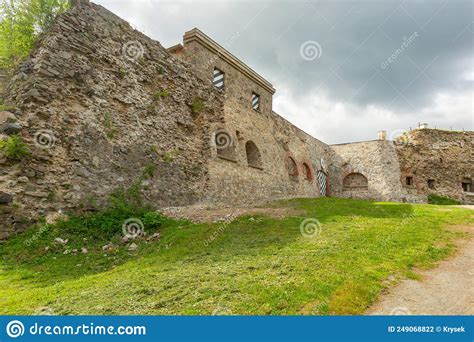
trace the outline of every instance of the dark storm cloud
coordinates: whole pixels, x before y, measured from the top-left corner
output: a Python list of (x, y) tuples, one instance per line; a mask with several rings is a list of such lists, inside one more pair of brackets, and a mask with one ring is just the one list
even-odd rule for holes
[[(473, 1), (402, 1), (250, 1), (163, 1), (145, 0), (131, 1), (101, 0), (97, 1), (136, 25), (146, 33), (166, 46), (181, 42), (184, 31), (198, 27), (272, 82), (278, 91), (286, 88), (287, 94), (296, 105), (312, 96), (324, 95), (331, 101), (362, 111), (369, 106), (377, 106), (398, 116), (399, 123), (393, 122), (394, 127), (402, 127), (407, 120), (431, 120), (430, 116), (442, 125), (449, 122), (449, 113), (439, 113), (444, 109), (434, 108), (432, 115), (427, 108), (434, 106), (437, 94), (450, 92), (460, 103), (459, 94), (466, 94), (464, 107), (458, 110), (466, 112), (451, 119), (455, 127), (473, 129), (471, 99), (474, 79), (473, 50)], [(301, 57), (301, 45), (309, 41), (318, 42), (318, 58), (308, 61)], [(374, 136), (367, 131), (360, 138)], [(287, 117), (298, 116), (298, 113), (287, 113)], [(428, 117), (417, 116), (423, 110)]]

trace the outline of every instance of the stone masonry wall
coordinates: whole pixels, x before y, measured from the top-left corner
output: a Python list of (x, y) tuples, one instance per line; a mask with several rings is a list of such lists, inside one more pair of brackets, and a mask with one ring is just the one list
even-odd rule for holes
[[(319, 171), (329, 176), (326, 195), (392, 201), (425, 202), (428, 194), (433, 192), (470, 203), (473, 195), (462, 191), (461, 183), (474, 177), (474, 133), (419, 130), (410, 132), (400, 144), (382, 140), (329, 146), (300, 130), (271, 110), (273, 88), (245, 73), (195, 40), (189, 42), (174, 57), (157, 42), (134, 30), (124, 21), (102, 7), (83, 0), (76, 1), (73, 8), (58, 18), (49, 32), (42, 37), (33, 53), (21, 65), (5, 88), (4, 103), (11, 110), (0, 112), (0, 140), (18, 133), (28, 145), (29, 155), (15, 161), (0, 154), (0, 239), (23, 229), (39, 218), (55, 216), (61, 212), (93, 209), (103, 204), (112, 192), (133, 185), (139, 180), (143, 197), (154, 206), (176, 206), (200, 203), (216, 205), (255, 204), (282, 198), (320, 196)], [(214, 66), (225, 72), (225, 89), (217, 90), (211, 84)], [(254, 110), (251, 105), (252, 91), (261, 96), (261, 110)], [(406, 186), (406, 176), (413, 179), (413, 185)]]
[[(469, 180), (474, 184), (474, 132), (456, 132), (431, 129), (417, 129), (410, 132), (402, 138), (396, 148), (397, 154), (400, 161), (401, 175), (401, 182), (407, 191), (420, 195), (427, 195), (431, 193), (449, 197), (468, 203), (474, 203), (474, 194), (463, 191), (462, 182)], [(406, 185), (406, 177), (412, 177), (413, 185)], [(427, 184), (430, 179), (432, 189)], [(471, 184), (471, 193), (474, 189)]]
[[(421, 197), (413, 196), (405, 192), (400, 183), (400, 167), (394, 145), (391, 141), (381, 140), (376, 140), (348, 144), (330, 145), (334, 152), (333, 159), (333, 164), (331, 167), (331, 184), (334, 196), (341, 197), (358, 198), (379, 200), (421, 202), (425, 200)], [(343, 184), (344, 178), (358, 172), (368, 179), (367, 190), (362, 187), (352, 189), (348, 188), (344, 189)]]
[[(206, 160), (211, 156), (210, 140), (212, 124), (223, 120), (223, 96), (209, 85), (197, 78), (188, 65), (170, 55), (159, 43), (134, 30), (124, 21), (100, 6), (81, 1), (69, 11), (58, 18), (49, 32), (42, 38), (34, 52), (20, 67), (5, 90), (5, 103), (13, 110), (0, 113), (0, 138), (6, 139), (8, 134), (19, 133), (28, 144), (31, 155), (17, 162), (0, 156), (0, 238), (25, 227), (36, 219), (63, 211), (87, 208), (93, 203), (103, 203), (110, 193), (121, 187), (130, 187), (146, 170), (148, 175), (142, 184), (144, 197), (155, 206), (184, 205), (202, 200), (208, 172)], [(192, 109), (197, 100), (203, 108)]]
[[(233, 158), (219, 158), (214, 134), (208, 137), (215, 147), (209, 166), (208, 201), (216, 203), (255, 203), (268, 201), (280, 198), (299, 197), (319, 197), (318, 183), (315, 175), (320, 166), (320, 158), (329, 159), (329, 147), (325, 144), (305, 133), (272, 111), (272, 94), (234, 67), (194, 40), (184, 46), (183, 58), (195, 66), (198, 75), (211, 85), (214, 66), (225, 72), (225, 88), (221, 91), (225, 97), (224, 108), (225, 122), (214, 125), (214, 133), (225, 130), (232, 140)], [(261, 168), (256, 168), (248, 165), (245, 146), (248, 141), (254, 142), (261, 155)], [(258, 112), (251, 107), (251, 92), (257, 92), (261, 97), (261, 108)], [(293, 158), (297, 166), (297, 175), (290, 175), (288, 169), (288, 157)], [(311, 175), (307, 176), (303, 163), (309, 166)]]

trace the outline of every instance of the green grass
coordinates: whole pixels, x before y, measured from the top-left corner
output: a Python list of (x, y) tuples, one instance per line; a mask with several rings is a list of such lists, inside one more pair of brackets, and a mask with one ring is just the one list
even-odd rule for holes
[(431, 194), (429, 195), (428, 196), (428, 202), (429, 204), (442, 205), (458, 205), (461, 203), (460, 202), (451, 198), (437, 195), (435, 194)]
[[(474, 224), (473, 213), (467, 209), (421, 205), (378, 203), (345, 199), (320, 198), (276, 202), (273, 206), (300, 209), (302, 216), (279, 219), (262, 216), (240, 217), (230, 223), (197, 224), (187, 221), (177, 221), (154, 215), (149, 211), (128, 211), (127, 206), (115, 212), (93, 214), (87, 219), (77, 217), (70, 223), (61, 223), (43, 231), (34, 228), (0, 246), (0, 314), (34, 314), (46, 309), (57, 314), (330, 314), (361, 314), (373, 302), (384, 288), (403, 278), (416, 278), (416, 268), (431, 267), (454, 251), (454, 240), (463, 234), (445, 229), (450, 224)], [(138, 250), (129, 253), (126, 245), (120, 243), (122, 221), (130, 216), (144, 220), (145, 230), (150, 234), (159, 230), (162, 237), (160, 241), (137, 240)], [(299, 227), (304, 218), (315, 218), (321, 223), (321, 233), (311, 238), (303, 237)], [(64, 249), (89, 249), (87, 254), (63, 254)], [(104, 252), (101, 247), (111, 240), (119, 246), (111, 251)], [(71, 239), (66, 246), (53, 244), (54, 237)], [(151, 215), (151, 221), (146, 221), (146, 215)]]

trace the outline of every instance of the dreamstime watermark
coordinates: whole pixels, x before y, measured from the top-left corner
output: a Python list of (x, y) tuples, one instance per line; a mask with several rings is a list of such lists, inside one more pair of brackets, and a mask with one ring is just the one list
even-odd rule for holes
[(399, 129), (392, 131), (389, 136), (389, 140), (390, 140), (399, 145), (408, 145), (410, 142), (410, 137), (409, 139), (408, 131), (403, 129)]
[(134, 40), (136, 41), (129, 41), (123, 45), (122, 50), (122, 54), (124, 58), (132, 62), (135, 62), (143, 58), (144, 52), (144, 48), (142, 44), (138, 41)]
[(34, 145), (42, 149), (50, 149), (54, 147), (56, 142), (56, 139), (53, 132), (50, 130), (38, 130), (34, 135)]
[(216, 316), (231, 315), (231, 311), (228, 307), (219, 305), (214, 310), (213, 309), (212, 316)]
[(405, 49), (409, 47), (419, 36), (418, 32), (415, 31), (414, 33), (409, 36), (405, 36), (403, 37), (403, 41), (399, 48), (397, 48), (381, 65), (381, 69), (385, 69), (392, 63), (403, 53)]
[(115, 326), (111, 325), (107, 326), (101, 325), (96, 325), (92, 322), (87, 324), (65, 325), (43, 325), (36, 323), (30, 325), (28, 329), (26, 329), (23, 323), (18, 320), (13, 320), (8, 323), (6, 327), (6, 334), (12, 338), (17, 338), (22, 336), (26, 333), (30, 335), (43, 336), (43, 335), (50, 336), (52, 335), (57, 336), (66, 336), (83, 335), (87, 336), (94, 335), (147, 335), (147, 330), (145, 325), (125, 325)]
[(232, 144), (232, 138), (230, 134), (228, 132), (223, 129), (220, 129), (216, 131), (215, 136), (215, 141), (217, 149), (225, 149), (231, 146)]
[(313, 61), (320, 58), (322, 55), (322, 50), (321, 46), (318, 42), (314, 41), (307, 41), (300, 45), (300, 55), (303, 60), (308, 61)]
[(304, 238), (312, 238), (321, 234), (322, 228), (322, 226), (320, 222), (316, 219), (312, 218), (308, 218), (304, 220), (303, 220), (299, 226), (300, 232)]
[(454, 146), (458, 146), (462, 148), (466, 145), (465, 144), (464, 141), (449, 142), (445, 142), (441, 141), (440, 142), (436, 142), (431, 145), (432, 149), (445, 149), (450, 148)]
[(16, 338), (21, 336), (24, 334), (25, 330), (23, 323), (17, 320), (13, 320), (8, 323), (6, 327), (6, 332), (8, 336), (12, 338)]
[(227, 216), (219, 227), (213, 232), (209, 238), (204, 241), (204, 246), (207, 247), (221, 234), (224, 232), (227, 227), (239, 214), (238, 212), (231, 214)]
[(411, 315), (411, 311), (406, 307), (402, 306), (399, 306), (394, 308), (390, 311), (390, 315), (394, 315), (398, 316), (403, 315)]
[(128, 237), (133, 239), (138, 237), (144, 234), (145, 230), (144, 231), (144, 226), (142, 221), (136, 218), (130, 218), (125, 221), (122, 226), (122, 231), (125, 237)]
[(44, 225), (40, 227), (40, 229), (36, 232), (34, 233), (32, 237), (24, 241), (24, 245), (29, 247), (32, 244), (41, 237), (44, 233), (48, 231), (49, 227), (48, 225)]

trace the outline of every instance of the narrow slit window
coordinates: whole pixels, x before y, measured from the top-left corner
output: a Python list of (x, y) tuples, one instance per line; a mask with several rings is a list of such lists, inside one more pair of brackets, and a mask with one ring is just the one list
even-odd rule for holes
[(213, 86), (218, 89), (223, 89), (224, 87), (224, 83), (225, 73), (222, 71), (216, 68), (214, 69), (213, 80)]
[(260, 96), (258, 94), (254, 93), (252, 93), (252, 108), (255, 110), (260, 110)]

